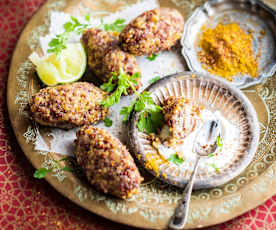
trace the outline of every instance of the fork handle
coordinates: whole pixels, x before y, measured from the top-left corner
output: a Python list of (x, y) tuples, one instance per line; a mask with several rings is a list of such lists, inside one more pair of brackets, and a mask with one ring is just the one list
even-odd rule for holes
[(183, 193), (183, 197), (180, 201), (176, 209), (175, 210), (173, 215), (171, 219), (170, 218), (169, 228), (171, 229), (178, 230), (183, 229), (185, 225), (187, 220), (190, 202), (191, 196), (192, 191), (196, 173), (198, 168), (200, 158), (198, 155), (197, 157), (193, 172), (189, 180), (188, 184), (187, 184)]

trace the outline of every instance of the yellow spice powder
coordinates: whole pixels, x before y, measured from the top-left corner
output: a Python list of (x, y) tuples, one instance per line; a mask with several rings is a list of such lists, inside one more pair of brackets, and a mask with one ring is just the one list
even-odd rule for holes
[(159, 166), (167, 162), (163, 159), (163, 157), (155, 153), (151, 153), (149, 152), (145, 154), (146, 161), (145, 166), (148, 169), (153, 171), (153, 173), (154, 171), (157, 177), (159, 177), (160, 176), (159, 171)]
[(231, 81), (233, 76), (239, 74), (248, 74), (252, 77), (258, 77), (258, 56), (255, 59), (252, 44), (252, 35), (244, 32), (244, 30), (237, 24), (233, 23), (231, 24), (219, 24), (213, 29), (209, 29), (203, 28), (202, 36), (200, 38), (200, 46), (202, 49), (198, 54), (199, 61), (203, 64), (203, 68), (207, 69), (211, 73), (225, 78)]

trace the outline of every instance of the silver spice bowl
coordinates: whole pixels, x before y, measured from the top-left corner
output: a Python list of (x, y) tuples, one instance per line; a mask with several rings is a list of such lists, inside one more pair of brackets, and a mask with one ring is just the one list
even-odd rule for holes
[[(200, 50), (199, 43), (199, 36), (202, 31), (202, 26), (204, 25), (208, 28), (213, 28), (220, 23), (226, 24), (231, 23), (238, 23), (244, 31), (252, 32), (253, 40), (253, 47), (255, 56), (259, 54), (258, 67), (259, 73), (258, 77), (253, 78), (248, 75), (242, 75), (234, 76), (233, 80), (231, 84), (241, 89), (258, 84), (274, 74), (276, 70), (276, 12), (260, 1), (256, 0), (210, 0), (194, 11), (185, 24), (183, 34), (181, 39), (182, 53), (190, 70), (207, 74), (207, 70), (203, 68), (198, 59), (197, 54)], [(260, 33), (263, 29), (264, 33)]]

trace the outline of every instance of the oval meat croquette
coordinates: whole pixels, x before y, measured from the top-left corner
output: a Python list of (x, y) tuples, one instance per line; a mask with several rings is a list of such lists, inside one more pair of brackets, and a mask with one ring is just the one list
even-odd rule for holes
[(135, 164), (133, 159), (125, 146), (120, 141), (105, 130), (101, 128), (97, 128), (92, 126), (83, 126), (77, 133), (77, 138), (75, 141), (76, 145), (76, 149), (75, 153), (78, 163), (83, 169), (90, 183), (98, 190), (102, 191), (102, 192), (111, 194), (120, 198), (126, 199), (138, 192), (139, 185), (143, 179), (140, 174)]
[[(117, 37), (115, 37), (109, 32), (98, 29), (91, 28), (84, 32), (82, 38), (82, 42), (85, 48), (88, 59), (88, 65), (91, 70), (95, 75), (100, 82), (108, 82), (115, 72), (119, 76), (121, 70), (128, 75), (132, 75), (135, 73), (140, 73), (141, 72), (135, 57), (132, 55), (121, 50), (118, 45), (119, 41)], [(139, 88), (141, 84), (139, 79), (137, 79), (138, 82), (137, 89)], [(131, 92), (129, 89), (129, 93)]]
[(160, 8), (145, 12), (132, 21), (125, 28), (120, 35), (121, 46), (123, 50), (137, 56), (146, 55), (150, 55), (156, 53), (163, 50), (169, 49), (181, 38), (184, 22), (182, 15), (175, 9), (165, 8)]
[(110, 33), (102, 30), (94, 28), (90, 28), (83, 33), (82, 38), (82, 42), (84, 46), (88, 60), (88, 65), (89, 67), (96, 76), (100, 78), (100, 80), (105, 81), (105, 78), (102, 66), (103, 64), (103, 59), (107, 53), (115, 47), (117, 47), (119, 42), (118, 38), (117, 38)]
[(77, 82), (72, 84), (59, 85), (59, 86), (43, 88), (31, 98), (28, 107), (29, 113), (33, 120), (43, 125), (68, 129), (80, 126), (87, 124), (91, 124), (104, 119), (108, 112), (108, 109), (99, 104), (106, 98), (107, 94), (97, 87), (90, 83), (82, 82)]

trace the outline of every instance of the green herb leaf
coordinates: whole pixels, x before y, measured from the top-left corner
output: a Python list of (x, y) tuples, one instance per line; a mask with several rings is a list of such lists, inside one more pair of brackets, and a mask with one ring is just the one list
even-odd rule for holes
[(117, 76), (112, 76), (107, 83), (102, 84), (100, 87), (100, 88), (106, 92), (112, 92), (116, 86), (115, 82), (114, 84), (113, 82), (116, 77)]
[(68, 22), (63, 25), (63, 26), (66, 32), (72, 32), (74, 29), (74, 27), (72, 23), (70, 22)]
[(63, 25), (64, 30), (66, 31), (61, 34), (57, 35), (56, 36), (56, 37), (51, 40), (48, 45), (51, 48), (47, 49), (48, 54), (49, 53), (54, 53), (59, 54), (62, 50), (66, 48), (66, 44), (68, 40), (70, 33), (72, 33), (81, 34), (85, 28), (86, 29), (89, 25), (87, 24), (81, 24), (75, 17), (71, 16), (71, 21), (67, 22)]
[[(121, 70), (119, 75), (115, 74), (117, 73), (111, 73), (114, 75), (109, 79), (108, 83), (102, 84), (101, 88), (107, 91), (113, 91), (115, 87), (116, 87), (115, 91), (110, 95), (103, 101), (101, 103), (102, 106), (109, 107), (113, 105), (113, 104), (117, 104), (120, 100), (120, 99), (123, 94), (127, 95), (127, 90), (130, 88), (136, 92), (135, 87), (137, 83), (137, 79), (140, 78), (140, 74), (136, 73), (131, 76), (130, 76), (126, 74)], [(112, 82), (117, 82), (115, 86), (115, 83)]]
[(150, 61), (154, 61), (158, 55), (159, 54), (152, 54), (152, 55), (147, 57), (148, 60)]
[(70, 159), (70, 157), (65, 157), (60, 159), (59, 158), (58, 162), (65, 161), (69, 161)]
[(153, 78), (149, 81), (149, 84), (152, 84), (159, 80), (161, 77), (159, 76), (157, 76)]
[(172, 154), (168, 159), (168, 161), (170, 161), (177, 165), (181, 165), (184, 161), (184, 159), (178, 158), (180, 157), (176, 154)]
[(213, 163), (208, 163), (209, 166), (215, 169), (216, 172), (219, 172), (220, 171), (218, 167)]
[(147, 112), (144, 111), (140, 114), (139, 119), (137, 123), (138, 130), (141, 132), (154, 133), (155, 131), (155, 130), (151, 121), (150, 116)]
[(104, 24), (103, 20), (101, 18), (101, 25), (105, 31), (114, 31), (120, 33), (121, 33), (124, 28), (125, 28), (126, 24), (124, 24), (125, 20), (126, 19), (119, 19), (121, 18), (117, 19), (112, 23), (108, 24)]
[(122, 107), (120, 111), (120, 115), (123, 115), (123, 122), (127, 122), (129, 118), (131, 113), (133, 110), (135, 103), (135, 101), (133, 101), (133, 103), (132, 101), (128, 107)]
[(84, 17), (87, 22), (90, 22), (90, 14), (87, 13)]
[(33, 173), (34, 178), (41, 179), (45, 177), (48, 173), (52, 171), (52, 169), (40, 168), (41, 169), (37, 169), (34, 174)]
[(104, 123), (106, 127), (111, 127), (113, 122), (112, 120), (106, 117), (104, 120)]
[(138, 119), (137, 126), (139, 130), (139, 131), (143, 132), (152, 133), (156, 132), (156, 129), (160, 127), (160, 126), (164, 120), (161, 107), (155, 104), (151, 96), (150, 97), (150, 92), (145, 92), (139, 95), (139, 96), (137, 101), (135, 105), (135, 111), (137, 112), (141, 112)]
[(212, 153), (208, 155), (209, 158), (212, 157), (216, 156), (214, 155), (216, 154)]
[(74, 170), (74, 169), (67, 166), (66, 166), (61, 169), (64, 171), (73, 172)]
[(218, 136), (217, 137), (216, 142), (217, 146), (222, 148), (223, 144), (223, 142), (222, 137)]

